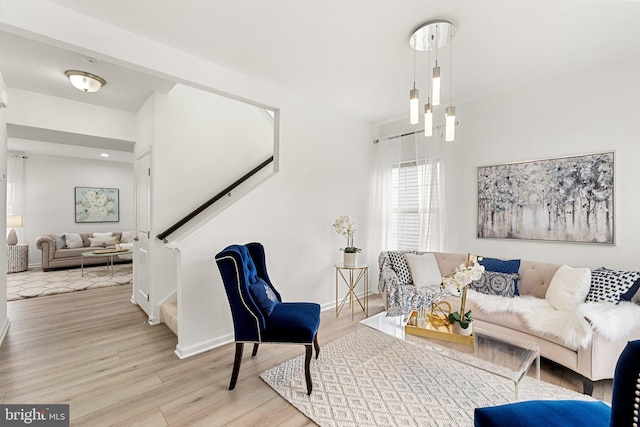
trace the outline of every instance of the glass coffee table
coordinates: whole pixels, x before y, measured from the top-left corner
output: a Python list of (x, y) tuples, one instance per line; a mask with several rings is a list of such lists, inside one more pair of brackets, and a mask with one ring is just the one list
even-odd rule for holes
[(508, 336), (479, 328), (474, 328), (474, 345), (455, 343), (428, 337), (413, 335), (405, 332), (406, 322), (402, 316), (386, 317), (386, 313), (382, 312), (359, 322), (358, 328), (371, 328), (405, 341), (410, 342), (423, 348), (427, 351), (435, 352), (447, 358), (486, 372), (491, 373), (511, 381), (514, 385), (515, 399), (518, 400), (518, 386), (535, 361), (536, 377), (540, 381), (540, 349), (537, 343)]
[(96, 250), (84, 252), (81, 255), (81, 276), (84, 277), (84, 258), (107, 258), (107, 270), (110, 266), (110, 269), (112, 278), (114, 273), (113, 264), (113, 257), (116, 256), (128, 255), (134, 252), (130, 249), (124, 249), (120, 250)]

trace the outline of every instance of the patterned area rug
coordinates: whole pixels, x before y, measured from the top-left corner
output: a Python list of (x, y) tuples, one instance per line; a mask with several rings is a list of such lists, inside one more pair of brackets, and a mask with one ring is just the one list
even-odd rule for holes
[[(514, 402), (514, 384), (497, 376), (450, 360), (435, 352), (431, 352), (373, 329), (359, 327), (357, 331), (322, 346), (319, 359), (312, 362), (313, 393), (307, 397), (304, 375), (304, 356), (292, 359), (261, 374), (261, 378), (290, 403), (320, 426), (473, 426), (473, 408)], [(544, 399), (569, 399), (594, 400), (589, 397), (527, 376), (520, 384), (519, 395), (521, 400)]]
[(133, 263), (114, 264), (114, 273), (112, 278), (110, 270), (103, 266), (84, 267), (84, 278), (81, 274), (81, 269), (69, 269), (44, 271), (26, 271), (7, 275), (7, 301), (79, 291), (83, 290), (128, 284), (132, 282)]

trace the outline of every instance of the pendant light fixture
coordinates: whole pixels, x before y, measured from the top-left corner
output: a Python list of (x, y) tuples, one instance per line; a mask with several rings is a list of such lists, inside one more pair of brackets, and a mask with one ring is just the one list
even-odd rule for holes
[[(440, 105), (441, 101), (441, 97), (442, 77), (440, 65), (438, 62), (438, 50), (449, 44), (450, 49), (449, 62), (449, 95), (448, 106), (445, 110), (446, 125), (450, 120), (455, 127), (455, 109), (451, 102), (451, 51), (452, 41), (455, 31), (455, 27), (452, 22), (446, 20), (436, 19), (425, 23), (418, 27), (412, 34), (409, 41), (411, 46), (414, 50), (414, 88), (410, 93), (410, 101), (412, 106), (415, 98), (416, 105), (418, 102), (418, 90), (415, 86), (415, 56), (416, 52), (429, 52), (429, 62), (427, 66), (427, 70), (432, 71), (431, 77), (426, 80), (431, 89), (427, 88), (428, 98), (424, 107), (425, 127), (424, 131), (426, 136), (432, 136), (433, 132), (433, 119), (434, 107)], [(410, 123), (415, 124), (419, 121), (418, 117), (413, 115), (413, 107), (410, 105)], [(433, 69), (431, 70), (430, 52), (435, 50), (435, 63)], [(452, 138), (444, 138), (448, 141), (453, 141), (454, 133), (453, 129), (445, 133)]]
[[(427, 85), (427, 102), (424, 107), (424, 117), (425, 121), (424, 126), (424, 136), (428, 137), (432, 136), (433, 132), (433, 108), (431, 103), (429, 85)], [(427, 69), (428, 70), (430, 69), (431, 61), (431, 56), (429, 50)]]
[(419, 121), (419, 92), (416, 87), (415, 78), (415, 58), (416, 54), (414, 49), (414, 64), (413, 71), (414, 75), (413, 88), (410, 92), (410, 124), (417, 124)]

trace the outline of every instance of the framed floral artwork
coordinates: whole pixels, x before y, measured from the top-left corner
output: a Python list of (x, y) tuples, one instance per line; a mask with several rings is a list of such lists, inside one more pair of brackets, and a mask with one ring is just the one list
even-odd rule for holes
[(592, 154), (478, 167), (478, 197), (477, 238), (501, 238), (608, 244), (614, 244), (614, 152)]
[(75, 223), (81, 223), (104, 222), (119, 222), (119, 189), (115, 188), (76, 187), (75, 187)]

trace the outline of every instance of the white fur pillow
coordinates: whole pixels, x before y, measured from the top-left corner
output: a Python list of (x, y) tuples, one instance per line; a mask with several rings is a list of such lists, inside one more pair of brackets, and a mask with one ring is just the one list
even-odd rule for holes
[(562, 265), (555, 273), (550, 283), (546, 293), (545, 298), (555, 309), (572, 311), (576, 309), (578, 305), (584, 302), (589, 291), (591, 282), (591, 272), (589, 268), (574, 268), (567, 265)]
[(89, 239), (91, 248), (92, 247), (101, 247), (112, 246), (116, 244), (115, 237), (90, 237)]
[(421, 255), (407, 253), (405, 256), (414, 284), (416, 288), (441, 286), (442, 281), (442, 277), (435, 257), (432, 253), (428, 253)]

